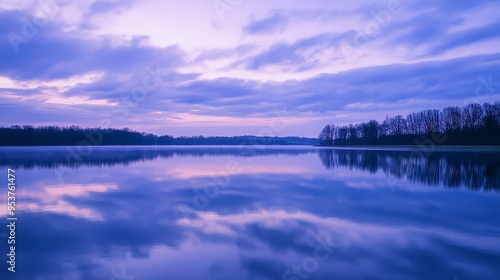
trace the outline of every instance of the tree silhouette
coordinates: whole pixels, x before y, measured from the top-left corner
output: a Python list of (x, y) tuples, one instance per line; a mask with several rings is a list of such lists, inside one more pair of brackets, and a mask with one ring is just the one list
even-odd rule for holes
[[(480, 104), (469, 104), (462, 108), (455, 106), (447, 107), (442, 110), (426, 110), (409, 114), (405, 119), (401, 114), (393, 117), (387, 116), (381, 124), (373, 119), (367, 123), (345, 125), (336, 127), (333, 125), (325, 126), (319, 136), (318, 140), (320, 145), (328, 146), (335, 145), (415, 145), (437, 133), (446, 134), (447, 140), (443, 143), (436, 143), (436, 145), (500, 145), (500, 101), (493, 104), (488, 103)], [(326, 136), (328, 132), (333, 132), (333, 140)]]
[(318, 137), (319, 139), (320, 145), (329, 146), (333, 145), (333, 143), (335, 135), (335, 125), (330, 125), (328, 124), (323, 128)]
[(157, 135), (134, 131), (128, 128), (121, 129), (101, 128), (81, 128), (77, 126), (62, 127), (54, 126), (44, 126), (36, 127), (28, 125), (22, 126), (0, 127), (0, 146), (57, 146), (96, 145), (206, 145), (313, 145), (317, 143), (317, 140), (313, 138), (297, 137), (269, 137), (265, 136), (261, 137), (255, 136), (214, 137), (195, 136), (191, 137), (175, 137), (168, 135), (157, 136)]

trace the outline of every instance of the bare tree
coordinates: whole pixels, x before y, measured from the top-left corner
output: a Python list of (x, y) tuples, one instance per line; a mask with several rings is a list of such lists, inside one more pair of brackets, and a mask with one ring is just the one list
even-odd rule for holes
[(349, 134), (348, 138), (351, 142), (351, 145), (358, 137), (358, 130), (357, 126), (352, 125), (354, 124), (349, 124), (348, 130)]
[(483, 110), (484, 114), (483, 118), (489, 118), (494, 121), (499, 122), (500, 122), (500, 102), (497, 101), (495, 104), (484, 103), (483, 106)]
[(469, 104), (463, 108), (462, 113), (462, 120), (464, 128), (468, 129), (469, 130), (475, 130), (475, 129), (480, 127), (482, 123), (483, 115), (483, 109), (481, 105), (476, 103), (472, 104)]
[(448, 107), (444, 108), (442, 113), (441, 114), (442, 126), (444, 130), (445, 133), (456, 133), (460, 131), (461, 127), (461, 111), (459, 107), (455, 106), (450, 106), (452, 107)]
[(407, 133), (410, 134), (416, 135), (421, 133), (421, 131), (419, 129), (420, 123), (419, 125), (418, 115), (417, 113), (414, 113), (407, 115), (407, 119), (406, 117), (407, 123)]
[(427, 134), (431, 134), (435, 132), (439, 132), (440, 130), (440, 115), (439, 110), (426, 110), (422, 112), (423, 115), (423, 119), (422, 119), (426, 135)]
[(380, 131), (380, 127), (379, 123), (375, 120), (370, 120), (367, 124), (367, 132), (366, 136), (371, 144), (375, 144), (376, 141), (379, 136)]
[(334, 139), (336, 127), (332, 123), (332, 125), (327, 124), (329, 125), (325, 125), (318, 137), (320, 145), (328, 146), (332, 146), (334, 143)]
[(388, 134), (391, 135), (401, 135), (405, 133), (406, 129), (406, 120), (400, 115), (398, 115), (394, 117), (390, 117), (386, 116), (386, 120), (385, 122), (388, 127)]
[(338, 127), (337, 132), (337, 139), (340, 145), (341, 144), (345, 144), (347, 140), (349, 132), (348, 126), (340, 126), (342, 127)]

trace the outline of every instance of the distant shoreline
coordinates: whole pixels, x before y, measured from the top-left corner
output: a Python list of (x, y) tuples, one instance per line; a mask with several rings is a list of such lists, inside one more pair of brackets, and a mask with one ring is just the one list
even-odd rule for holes
[(466, 146), (462, 145), (442, 145), (428, 146), (422, 145), (424, 146), (416, 145), (361, 145), (339, 146), (327, 146), (315, 145), (315, 147), (329, 148), (340, 149), (378, 149), (382, 150), (397, 149), (417, 149), (426, 151), (433, 150), (449, 150), (460, 151), (464, 150), (475, 151), (479, 150), (482, 151), (500, 151), (500, 146), (492, 146), (476, 145), (478, 146), (470, 145)]
[(120, 129), (108, 128), (82, 128), (78, 126), (58, 127), (60, 126), (33, 126), (28, 125), (22, 126), (0, 127), (0, 146), (102, 146), (132, 146), (147, 145), (156, 146), (199, 145), (314, 145), (318, 142), (317, 138), (290, 136), (281, 136), (269, 135), (255, 136), (251, 135), (229, 136), (186, 136), (176, 137), (169, 135), (159, 135), (131, 130), (127, 128)]

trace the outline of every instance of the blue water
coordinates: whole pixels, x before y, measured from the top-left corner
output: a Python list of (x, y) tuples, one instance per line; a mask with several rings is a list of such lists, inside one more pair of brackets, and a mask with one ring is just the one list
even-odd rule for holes
[[(421, 153), (417, 150), (338, 150), (310, 147), (250, 147), (97, 147), (86, 149), (74, 147), (0, 148), (0, 172), (7, 174), (7, 168), (15, 168), (17, 182), (16, 273), (7, 272), (7, 227), (0, 227), (1, 279), (133, 279), (137, 280), (166, 279), (405, 279), (500, 279), (500, 153), (474, 151)], [(0, 196), (5, 206), (0, 206), (1, 224), (7, 224), (7, 179)]]

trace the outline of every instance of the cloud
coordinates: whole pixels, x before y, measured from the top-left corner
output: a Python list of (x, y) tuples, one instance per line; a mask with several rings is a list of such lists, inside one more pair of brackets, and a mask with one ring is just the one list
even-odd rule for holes
[[(437, 57), (435, 56), (447, 53), (452, 54), (456, 49), (471, 46), (485, 40), (495, 38), (499, 36), (497, 31), (500, 23), (492, 16), (485, 14), (485, 10), (494, 10), (500, 7), (488, 1), (475, 1), (453, 5), (448, 1), (437, 1), (435, 5), (429, 6), (425, 6), (416, 1), (412, 1), (403, 6), (404, 11), (396, 20), (392, 20), (379, 37), (383, 38), (383, 47), (393, 49), (398, 46), (404, 46), (415, 50), (404, 57), (407, 59)], [(443, 16), (444, 10), (448, 11), (449, 16)], [(462, 56), (462, 53), (458, 52), (455, 56)], [(490, 51), (485, 49), (486, 53)], [(471, 20), (474, 24), (470, 24)]]
[(281, 66), (290, 64), (295, 65), (300, 65), (310, 60), (310, 56), (325, 49), (330, 48), (339, 43), (341, 39), (352, 32), (348, 32), (343, 34), (336, 34), (326, 33), (311, 37), (301, 39), (291, 44), (282, 42), (274, 44), (271, 48), (247, 60), (247, 69), (251, 69), (256, 70), (267, 65), (277, 64)]
[(132, 0), (118, 0), (114, 1), (106, 0), (98, 0), (93, 3), (90, 7), (91, 12), (104, 13), (114, 11), (116, 11), (118, 7), (124, 6), (128, 8), (130, 8), (133, 2)]
[[(255, 127), (238, 130), (238, 134), (256, 134), (263, 119), (273, 117), (273, 111), (286, 108), (290, 120), (302, 119), (304, 123), (294, 122), (286, 133), (315, 136), (325, 121), (350, 122), (365, 121), (369, 118), (382, 118), (386, 114), (404, 114), (429, 107), (438, 108), (471, 100), (487, 101), (498, 98), (498, 91), (483, 91), (478, 98), (475, 89), (481, 84), (480, 77), (492, 76), (494, 81), (498, 80), (499, 54), (493, 47), (500, 39), (497, 31), (500, 25), (495, 13), (500, 6), (489, 1), (477, 1), (457, 4), (449, 1), (438, 1), (429, 6), (413, 1), (400, 1), (401, 12), (393, 15), (386, 24), (377, 23), (377, 16), (388, 8), (390, 2), (351, 2), (332, 6), (330, 2), (304, 3), (253, 3), (248, 7), (239, 6), (228, 12), (226, 20), (215, 27), (210, 25), (214, 12), (211, 6), (194, 6), (188, 3), (160, 7), (151, 0), (140, 1), (88, 1), (79, 5), (65, 5), (58, 14), (42, 24), (33, 17), (40, 12), (40, 7), (7, 5), (1, 12), (0, 41), (0, 106), (13, 118), (0, 124), (79, 124), (83, 126), (97, 126), (103, 118), (113, 118), (116, 124), (153, 132), (165, 133), (165, 127), (191, 135), (201, 131), (226, 135), (235, 133), (237, 124), (259, 120)], [(380, 24), (380, 32), (363, 46), (355, 46), (356, 36), (363, 33), (370, 24)], [(192, 25), (174, 26), (170, 20), (186, 11), (196, 14)], [(359, 48), (360, 54), (350, 61), (342, 48), (343, 44)], [(139, 103), (132, 97), (146, 80), (150, 85)], [(212, 122), (210, 130), (199, 125), (204, 117)], [(157, 66), (161, 68), (153, 80), (150, 71)], [(134, 28), (123, 28), (130, 19), (134, 19)], [(151, 32), (151, 20), (160, 32)], [(14, 45), (10, 33), (20, 36)], [(21, 108), (28, 115), (13, 111)], [(190, 35), (180, 37), (180, 31)]]
[(268, 17), (263, 19), (257, 20), (252, 20), (247, 26), (243, 27), (243, 31), (250, 34), (271, 33), (276, 32), (285, 27), (288, 19), (285, 14), (280, 13), (276, 13)]
[[(8, 76), (15, 79), (30, 79), (46, 80), (66, 78), (91, 71), (103, 71), (115, 73), (129, 73), (156, 61), (162, 60), (166, 64), (173, 68), (183, 64), (183, 53), (175, 46), (160, 48), (141, 46), (134, 41), (130, 44), (115, 44), (112, 37), (103, 37), (98, 39), (80, 38), (77, 33), (65, 32), (62, 25), (55, 23), (50, 23), (42, 28), (38, 28), (32, 23), (24, 21), (22, 13), (15, 11), (0, 13), (0, 20), (5, 23), (2, 31), (21, 36), (26, 36), (24, 30), (31, 26), (35, 28), (32, 38), (25, 37), (25, 41), (21, 43), (15, 43), (6, 36), (0, 42), (0, 47), (3, 51), (0, 58), (3, 62), (0, 66), (0, 75)], [(13, 49), (13, 45), (18, 49), (18, 53)]]
[[(347, 121), (343, 118), (335, 120), (334, 116), (342, 112), (353, 119), (356, 114), (366, 114), (364, 121), (375, 117), (374, 112), (378, 112), (380, 121), (389, 110), (399, 110), (403, 114), (429, 108), (431, 99), (440, 102), (433, 105), (441, 108), (454, 102), (458, 103), (473, 95), (480, 82), (477, 77), (488, 75), (500, 67), (500, 55), (485, 55), (481, 56), (439, 61), (424, 62), (416, 64), (398, 64), (357, 69), (333, 74), (324, 74), (303, 81), (267, 82), (247, 81), (236, 79), (196, 80), (198, 75), (176, 74), (165, 75), (157, 88), (150, 92), (145, 100), (132, 109), (132, 116), (142, 116), (143, 120), (133, 121), (138, 125), (142, 126), (153, 112), (169, 112), (170, 117), (183, 116), (192, 109), (199, 108), (190, 118), (183, 117), (184, 121), (217, 117), (234, 118), (234, 124), (239, 118), (262, 117), (273, 118), (275, 110), (286, 107), (288, 117), (301, 117), (305, 120), (319, 116), (326, 116), (337, 122)], [(129, 94), (135, 83), (140, 85), (140, 74), (131, 79), (108, 76), (94, 83), (79, 85), (66, 91), (65, 96), (86, 96), (92, 99), (104, 98), (112, 102), (123, 102), (123, 96)], [(39, 119), (54, 120), (70, 113), (76, 107), (55, 107), (51, 109), (44, 104), (45, 110), (51, 110), (53, 118), (42, 117)], [(87, 120), (96, 119), (93, 126), (105, 115), (118, 117), (120, 111), (100, 109), (90, 106), (88, 110), (101, 113)], [(27, 99), (24, 103), (35, 116), (43, 112), (28, 106), (40, 106)], [(358, 104), (360, 100), (373, 105), (353, 108), (353, 104)], [(310, 133), (316, 133), (313, 127)], [(30, 117), (22, 117), (26, 121)], [(488, 60), (488, 65), (483, 64)]]
[(453, 49), (459, 47), (466, 45), (475, 43), (489, 39), (500, 38), (500, 32), (497, 31), (500, 30), (500, 20), (481, 27), (471, 29), (464, 31), (458, 32), (454, 32), (450, 34), (445, 38), (439, 41), (429, 50), (428, 54), (433, 55), (442, 53)]
[[(176, 97), (176, 101), (184, 103), (201, 104), (226, 110), (234, 106), (244, 103), (248, 110), (240, 113), (265, 112), (267, 108), (260, 109), (258, 105), (266, 101), (272, 104), (287, 105), (288, 109), (298, 114), (310, 111), (324, 113), (329, 111), (342, 109), (346, 106), (361, 100), (375, 104), (382, 102), (390, 103), (416, 98), (442, 100), (458, 100), (472, 96), (479, 82), (478, 77), (490, 73), (494, 73), (496, 68), (500, 66), (500, 55), (496, 54), (436, 61), (431, 61), (412, 64), (398, 64), (378, 66), (351, 70), (333, 74), (325, 74), (301, 81), (289, 81), (274, 83), (262, 83), (230, 79), (221, 79), (192, 82), (181, 88), (182, 92)], [(244, 98), (234, 103), (232, 99)], [(305, 110), (300, 109), (305, 105), (309, 105)], [(489, 61), (488, 66), (483, 63)]]

